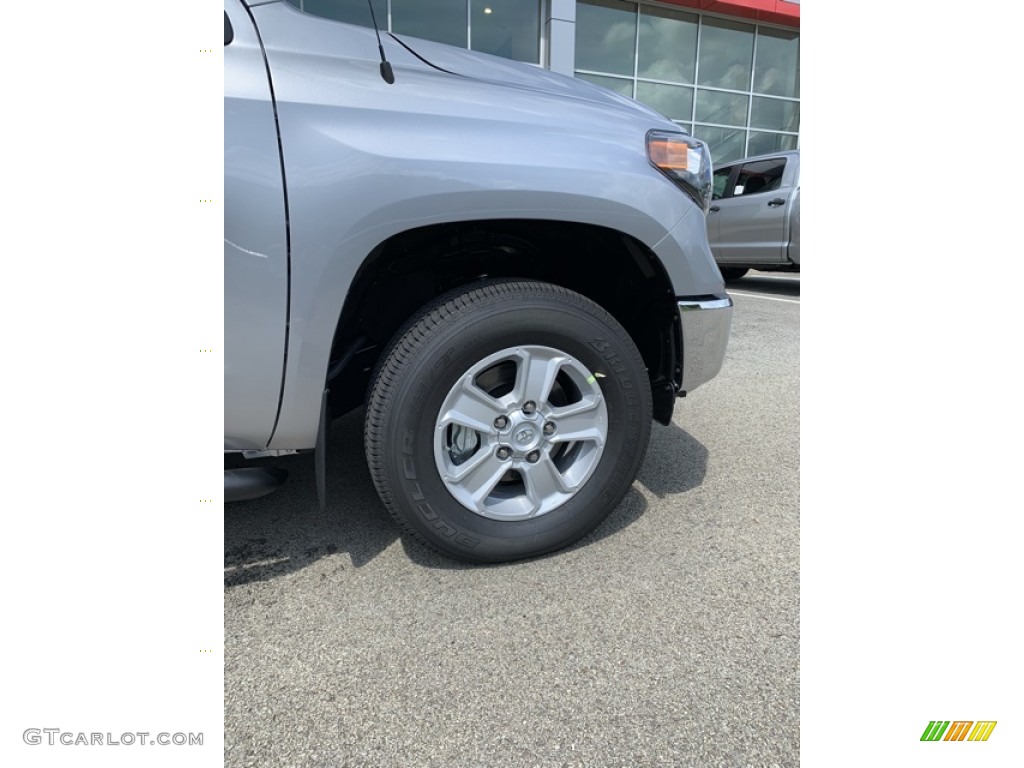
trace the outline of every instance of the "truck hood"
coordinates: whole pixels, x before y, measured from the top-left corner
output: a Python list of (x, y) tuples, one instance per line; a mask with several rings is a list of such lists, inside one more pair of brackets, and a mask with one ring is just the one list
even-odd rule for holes
[[(660, 123), (667, 123), (676, 130), (683, 130), (658, 112), (634, 100), (588, 82), (549, 71), (540, 67), (408, 36), (381, 33), (387, 57), (397, 70), (406, 67), (428, 67), (432, 65), (454, 75), (497, 86), (543, 93), (573, 100), (583, 101), (617, 109)], [(400, 40), (430, 64), (425, 64), (395, 40)]]
[[(656, 111), (629, 98), (588, 82), (552, 72), (541, 67), (405, 35), (395, 35), (381, 30), (380, 37), (386, 56), (393, 66), (397, 82), (403, 71), (417, 70), (446, 78), (464, 79), (472, 82), (518, 91), (521, 97), (531, 92), (565, 100), (600, 107), (654, 128), (680, 131), (684, 130)], [(348, 29), (347, 46), (342, 49), (347, 57), (364, 57), (368, 61), (379, 61), (376, 36), (372, 27), (317, 20), (318, 24), (301, 28), (304, 35), (321, 38), (315, 41), (306, 36), (301, 42), (288, 36), (273, 43), (279, 48), (302, 52), (312, 49), (339, 51), (334, 29), (340, 26)], [(280, 23), (283, 32), (293, 31), (289, 20), (276, 14), (283, 5), (289, 13), (307, 15), (292, 4), (279, 0), (244, 0), (252, 8), (270, 12), (273, 25)], [(262, 24), (260, 12), (256, 20)]]

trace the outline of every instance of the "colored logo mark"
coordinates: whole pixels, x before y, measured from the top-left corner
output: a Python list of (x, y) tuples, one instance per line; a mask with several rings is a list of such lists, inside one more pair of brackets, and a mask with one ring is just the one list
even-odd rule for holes
[(925, 741), (987, 741), (998, 721), (930, 721), (920, 740)]

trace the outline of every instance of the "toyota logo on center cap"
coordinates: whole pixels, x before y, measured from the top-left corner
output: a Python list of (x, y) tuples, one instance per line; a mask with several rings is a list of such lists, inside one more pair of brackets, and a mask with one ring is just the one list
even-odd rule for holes
[(516, 436), (516, 440), (521, 444), (526, 444), (530, 442), (534, 437), (534, 433), (532, 429), (526, 428), (518, 432)]

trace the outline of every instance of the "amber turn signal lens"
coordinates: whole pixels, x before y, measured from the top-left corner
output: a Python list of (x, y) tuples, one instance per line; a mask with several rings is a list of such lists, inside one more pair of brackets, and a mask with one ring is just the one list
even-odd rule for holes
[(651, 140), (649, 144), (650, 159), (658, 167), (667, 170), (687, 170), (688, 146), (685, 142), (659, 138)]

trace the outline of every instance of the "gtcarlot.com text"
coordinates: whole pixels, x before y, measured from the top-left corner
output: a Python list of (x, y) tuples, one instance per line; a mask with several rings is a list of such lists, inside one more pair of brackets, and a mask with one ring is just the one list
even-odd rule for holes
[(58, 728), (28, 728), (23, 733), (24, 743), (31, 745), (100, 746), (203, 746), (203, 733), (134, 732), (112, 733), (64, 731)]

